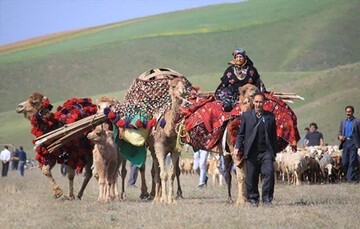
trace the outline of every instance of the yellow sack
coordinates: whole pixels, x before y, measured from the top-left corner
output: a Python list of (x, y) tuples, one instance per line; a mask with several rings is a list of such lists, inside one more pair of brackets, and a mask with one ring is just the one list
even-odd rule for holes
[(135, 146), (139, 146), (137, 147), (144, 145), (147, 138), (149, 134), (149, 132), (148, 130), (144, 128), (137, 129), (129, 128), (125, 128), (123, 132), (123, 140), (124, 140)]

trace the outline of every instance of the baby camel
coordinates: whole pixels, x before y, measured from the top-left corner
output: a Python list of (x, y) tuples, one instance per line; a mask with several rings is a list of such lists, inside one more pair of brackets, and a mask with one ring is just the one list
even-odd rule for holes
[(107, 124), (102, 124), (97, 126), (94, 130), (87, 135), (87, 138), (93, 142), (94, 142), (95, 146), (93, 150), (94, 165), (96, 169), (98, 175), (99, 191), (98, 201), (102, 201), (106, 202), (114, 200), (120, 197), (117, 190), (117, 186), (118, 170), (122, 162), (122, 158), (119, 153), (118, 148), (115, 143), (113, 139), (113, 132), (109, 130)]

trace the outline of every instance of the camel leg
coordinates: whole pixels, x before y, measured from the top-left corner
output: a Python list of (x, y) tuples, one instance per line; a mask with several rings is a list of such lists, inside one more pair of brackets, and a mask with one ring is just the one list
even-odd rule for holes
[(148, 199), (149, 197), (148, 189), (146, 184), (145, 169), (145, 161), (142, 166), (139, 168), (141, 179), (141, 192), (140, 199)]
[(166, 202), (167, 200), (166, 185), (167, 175), (165, 165), (165, 159), (166, 153), (164, 148), (161, 144), (157, 144), (156, 146), (155, 144), (155, 151), (156, 157), (158, 161), (159, 165), (161, 185), (161, 193), (160, 202)]
[(115, 186), (114, 186), (117, 176), (118, 169), (118, 165), (117, 161), (112, 161), (108, 162), (106, 175), (107, 177), (107, 182), (108, 192), (106, 198), (107, 201), (111, 201), (115, 200), (116, 196), (115, 195)]
[(149, 199), (154, 199), (155, 197), (156, 189), (155, 174), (155, 164), (156, 164), (154, 160), (154, 156), (153, 158), (153, 161), (151, 169), (151, 175), (152, 179), (151, 190), (150, 194)]
[(124, 158), (122, 158), (121, 169), (121, 189), (120, 196), (120, 200), (124, 200), (126, 199), (125, 188), (125, 181), (127, 173), (126, 164), (126, 159)]
[(152, 184), (153, 187), (152, 188), (151, 194), (153, 194), (154, 200), (153, 198), (153, 202), (160, 202), (160, 199), (162, 195), (161, 190), (161, 183), (160, 172), (160, 168), (157, 156), (156, 156), (154, 152), (152, 155), (153, 159), (152, 174), (153, 179)]
[(85, 173), (84, 174), (84, 179), (82, 183), (82, 185), (77, 195), (77, 197), (80, 201), (82, 197), (85, 189), (90, 180), (92, 176), (92, 168), (91, 170), (93, 160), (92, 157), (92, 155), (87, 155), (85, 161), (86, 159), (86, 163), (84, 169)]
[(95, 166), (97, 170), (98, 178), (99, 191), (98, 200), (100, 202), (106, 201), (106, 194), (107, 190), (106, 183), (106, 172), (104, 167), (103, 169), (104, 161), (99, 159), (100, 160), (95, 161)]
[(246, 167), (245, 163), (244, 163), (241, 168), (236, 167), (236, 169), (237, 175), (236, 173), (237, 178), (238, 192), (236, 203), (236, 205), (245, 205), (247, 201), (247, 195), (245, 179), (245, 171)]
[(231, 183), (232, 177), (231, 173), (232, 167), (232, 159), (230, 155), (226, 155), (227, 156), (224, 156), (225, 174), (225, 179), (227, 186), (228, 196), (227, 203), (229, 204), (233, 203), (232, 197), (231, 194)]
[(45, 176), (49, 178), (51, 186), (53, 190), (53, 196), (54, 198), (58, 198), (62, 196), (63, 194), (62, 190), (60, 188), (55, 181), (51, 173), (51, 169), (53, 168), (54, 164), (50, 165), (46, 165), (42, 166), (42, 172)]
[(68, 165), (68, 173), (67, 175), (69, 183), (69, 191), (68, 195), (64, 197), (64, 199), (69, 200), (73, 200), (75, 199), (74, 194), (74, 184), (75, 170), (71, 168)]
[(174, 196), (174, 181), (176, 173), (176, 165), (179, 159), (179, 154), (178, 152), (175, 152), (171, 153), (171, 164), (169, 170), (169, 188), (168, 203), (175, 203)]
[(181, 186), (180, 181), (180, 177), (181, 173), (180, 169), (179, 162), (180, 157), (179, 156), (175, 165), (175, 170), (177, 182), (177, 194), (176, 198), (183, 198)]

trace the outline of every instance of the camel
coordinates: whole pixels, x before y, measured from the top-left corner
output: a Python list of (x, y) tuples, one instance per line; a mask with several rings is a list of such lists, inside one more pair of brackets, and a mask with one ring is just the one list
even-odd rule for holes
[[(80, 189), (77, 195), (77, 199), (81, 199), (84, 191), (92, 175), (91, 170), (92, 160), (92, 143), (83, 136), (65, 146), (64, 151), (58, 150), (52, 153), (48, 153), (45, 147), (41, 145), (37, 147), (37, 150), (41, 150), (42, 154), (37, 153), (37, 155), (42, 172), (45, 176), (49, 178), (51, 186), (53, 190), (53, 197), (58, 198), (62, 196), (63, 192), (53, 177), (51, 171), (55, 164), (61, 160), (65, 161), (73, 166), (68, 166), (69, 193), (63, 198), (70, 200), (75, 199), (73, 187), (73, 183), (75, 175), (75, 168), (80, 168), (76, 166), (79, 165), (85, 168), (84, 180)], [(16, 113), (22, 113), (26, 119), (30, 121), (32, 125), (31, 133), (37, 137), (45, 133), (47, 133), (58, 128), (63, 125), (58, 118), (59, 112), (55, 113), (51, 113), (52, 106), (50, 103), (48, 98), (40, 93), (34, 92), (27, 100), (19, 104), (16, 109)], [(96, 112), (96, 106), (91, 103), (91, 100), (85, 99), (90, 109), (86, 111), (92, 114)], [(85, 110), (82, 110), (77, 113), (83, 112)], [(83, 109), (84, 107), (79, 108)]]
[[(103, 202), (108, 202), (119, 198), (119, 194), (117, 189), (117, 185), (118, 171), (121, 164), (125, 164), (126, 160), (121, 156), (117, 146), (113, 138), (113, 132), (109, 130), (108, 124), (102, 124), (97, 126), (94, 130), (87, 135), (87, 138), (93, 142), (94, 142), (95, 146), (93, 150), (94, 166), (98, 175), (99, 191), (98, 201)], [(123, 199), (124, 192), (122, 192), (120, 198)]]
[[(126, 159), (120, 152), (119, 157), (121, 167), (120, 171), (121, 181), (121, 190), (119, 198), (120, 200), (124, 200), (126, 198), (125, 189), (125, 178), (127, 174), (126, 163)], [(97, 100), (97, 104), (98, 112), (104, 112), (104, 110), (119, 103), (119, 102), (116, 98), (109, 96), (102, 96)], [(141, 190), (140, 199), (147, 199), (149, 196), (147, 189), (145, 174), (145, 164), (139, 168), (141, 179)], [(96, 171), (96, 166), (95, 157), (94, 159), (94, 168), (93, 173), (96, 177), (97, 172)]]
[[(153, 159), (154, 166), (155, 196), (153, 202), (160, 202), (175, 203), (174, 194), (174, 180), (176, 173), (180, 173), (179, 165), (179, 151), (175, 149), (177, 136), (175, 125), (177, 120), (176, 119), (181, 105), (183, 101), (182, 99), (186, 94), (185, 83), (182, 78), (175, 78), (170, 81), (169, 93), (171, 97), (171, 108), (165, 111), (161, 121), (157, 123), (155, 129), (148, 138), (147, 143)], [(171, 155), (171, 165), (168, 174), (166, 173), (165, 162), (165, 157), (169, 152)], [(167, 193), (166, 191), (166, 181), (169, 180), (169, 188)]]
[[(222, 152), (224, 157), (225, 171), (225, 177), (227, 185), (228, 195), (228, 203), (233, 203), (231, 192), (231, 178), (232, 164), (236, 164), (236, 175), (237, 179), (238, 191), (237, 199), (235, 205), (244, 205), (247, 201), (247, 196), (245, 180), (245, 164), (243, 158), (239, 158), (238, 155), (233, 155), (235, 141), (235, 137), (237, 133), (238, 128), (240, 124), (240, 119), (229, 120), (223, 138)], [(247, 84), (240, 88), (239, 87), (240, 94), (239, 101), (241, 104), (241, 111), (244, 112), (252, 110), (252, 96), (257, 90), (256, 86), (249, 84)]]

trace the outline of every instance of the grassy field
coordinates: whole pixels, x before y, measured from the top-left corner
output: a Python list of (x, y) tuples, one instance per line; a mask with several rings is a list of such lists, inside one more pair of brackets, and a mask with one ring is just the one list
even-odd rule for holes
[(185, 75), (195, 85), (201, 86), (201, 90), (208, 91), (216, 88), (234, 48), (243, 46), (252, 59), (268, 89), (272, 91), (297, 93), (307, 99), (290, 104), (297, 115), (300, 133), (311, 122), (316, 122), (324, 136), (326, 144), (337, 144), (336, 136), (340, 119), (344, 116), (343, 108), (349, 104), (354, 105), (357, 117), (360, 109), (360, 42), (359, 38), (360, 32), (360, 2), (356, 0), (302, 0), (253, 0), (242, 3), (225, 4), (182, 11), (111, 24), (87, 29), (61, 33), (0, 47), (0, 143), (11, 143), (16, 146), (23, 145), (31, 158), (34, 156), (31, 143), (30, 124), (15, 112), (16, 105), (25, 100), (31, 92), (38, 91), (48, 96), (55, 107), (71, 97), (90, 97), (94, 100), (101, 95), (113, 95), (121, 100), (133, 79), (149, 69), (157, 67), (169, 67)]
[[(339, 184), (327, 185), (312, 185), (290, 186), (286, 184), (276, 184), (275, 190), (274, 208), (265, 207), (261, 205), (257, 208), (235, 206), (226, 204), (226, 191), (225, 187), (212, 186), (211, 182), (206, 189), (197, 189), (198, 175), (182, 175), (181, 179), (184, 199), (178, 199), (176, 204), (170, 205), (139, 201), (140, 189), (136, 188), (126, 189), (127, 199), (123, 202), (114, 202), (106, 204), (97, 202), (98, 187), (95, 179), (91, 180), (81, 201), (65, 201), (52, 198), (49, 182), (38, 169), (26, 171), (24, 178), (14, 171), (9, 171), (9, 176), (0, 179), (0, 224), (2, 228), (125, 228), (358, 228), (358, 213), (360, 209), (360, 190), (358, 185)], [(59, 167), (54, 167), (54, 173), (55, 177), (65, 192), (67, 189), (67, 179), (60, 175)], [(82, 176), (75, 177), (75, 191), (79, 189)], [(147, 171), (147, 183), (150, 188), (150, 175)], [(231, 191), (236, 199), (236, 184)], [(147, 163), (150, 167), (151, 159)]]

